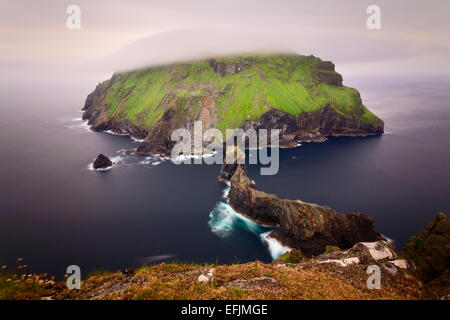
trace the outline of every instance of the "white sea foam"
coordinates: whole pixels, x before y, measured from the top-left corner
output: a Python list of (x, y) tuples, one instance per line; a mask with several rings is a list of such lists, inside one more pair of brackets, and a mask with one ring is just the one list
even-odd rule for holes
[(232, 211), (231, 207), (227, 204), (223, 202), (219, 202), (209, 215), (210, 219), (208, 223), (210, 227), (212, 232), (216, 234), (220, 237), (224, 238), (228, 236), (232, 233), (233, 229), (234, 221), (237, 218), (232, 215)]
[(103, 132), (113, 135), (120, 136), (126, 136), (129, 134), (123, 133), (117, 133), (110, 130), (107, 130)]
[(101, 168), (95, 169), (94, 170), (93, 163), (95, 160), (96, 159), (92, 159), (92, 161), (88, 164), (87, 169), (90, 171), (106, 171), (110, 170), (114, 167), (118, 165), (119, 165), (119, 163), (123, 161), (123, 157), (122, 156), (118, 156), (116, 157), (110, 157), (110, 159), (113, 163), (113, 165), (109, 167), (105, 168)]
[(117, 133), (111, 130), (106, 130), (105, 133), (117, 136), (127, 136), (134, 142), (140, 143), (144, 141), (144, 139), (139, 139), (135, 138), (128, 133)]
[(173, 163), (177, 162), (178, 163), (192, 159), (200, 159), (212, 157), (218, 152), (215, 151), (213, 152), (205, 153), (201, 155), (180, 155), (174, 158), (169, 158)]
[(386, 242), (393, 244), (394, 242), (394, 240), (388, 237), (383, 234), (380, 235), (388, 241)]
[(151, 165), (156, 166), (160, 164), (165, 161), (169, 160), (171, 159), (167, 157), (163, 157), (155, 155), (150, 155), (145, 157), (145, 160), (141, 161), (139, 161), (140, 164), (145, 165)]
[(275, 230), (271, 230), (260, 234), (260, 237), (263, 243), (267, 246), (269, 251), (272, 258), (273, 259), (275, 259), (279, 257), (285, 253), (291, 251), (291, 248), (285, 246), (280, 242), (276, 239), (272, 237), (270, 237), (270, 234)]
[(217, 203), (214, 209), (210, 212), (208, 225), (210, 226), (212, 232), (223, 238), (229, 236), (235, 228), (242, 227), (249, 231), (253, 233), (258, 234), (264, 231), (264, 227), (256, 223), (242, 215), (234, 211), (228, 203), (227, 197), (230, 190), (230, 186), (228, 185), (223, 191), (222, 200)]
[[(90, 128), (88, 124), (88, 121), (81, 118), (76, 118), (69, 121), (70, 124), (64, 126), (70, 129), (79, 129), (90, 130)], [(80, 122), (81, 123), (76, 123), (76, 122)], [(77, 124), (74, 124), (75, 123)]]
[(274, 238), (269, 236), (274, 230), (267, 231), (268, 226), (260, 225), (240, 214), (234, 211), (228, 203), (227, 197), (230, 190), (229, 182), (223, 191), (222, 200), (217, 203), (214, 209), (210, 212), (208, 225), (215, 234), (222, 238), (225, 238), (231, 235), (236, 228), (243, 228), (246, 230), (259, 236), (263, 244), (266, 245), (273, 259), (277, 258), (286, 252), (292, 250), (289, 247), (282, 245), (279, 241)]
[(136, 142), (140, 143), (144, 141), (144, 139), (138, 139), (131, 136), (129, 137), (135, 142)]
[(117, 151), (116, 152), (122, 155), (128, 155), (125, 153), (129, 150), (124, 148), (123, 148), (121, 149), (120, 149)]

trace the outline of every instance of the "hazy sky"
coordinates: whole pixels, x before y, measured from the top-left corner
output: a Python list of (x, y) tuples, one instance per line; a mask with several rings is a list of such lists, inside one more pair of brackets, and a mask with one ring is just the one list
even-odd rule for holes
[[(141, 0), (0, 0), (0, 66), (32, 66), (41, 65), (76, 66), (80, 64), (110, 72), (139, 66), (222, 53), (226, 54), (253, 51), (294, 51), (305, 54), (312, 54), (336, 63), (338, 72), (353, 75), (372, 73), (388, 74), (450, 73), (450, 0), (392, 0), (303, 1), (297, 0), (256, 1), (234, 0), (219, 1), (209, 0), (199, 1)], [(366, 9), (371, 3), (381, 7), (381, 30), (368, 30), (366, 26)], [(81, 30), (71, 30), (66, 27), (67, 14), (66, 9), (71, 3), (81, 7)]]

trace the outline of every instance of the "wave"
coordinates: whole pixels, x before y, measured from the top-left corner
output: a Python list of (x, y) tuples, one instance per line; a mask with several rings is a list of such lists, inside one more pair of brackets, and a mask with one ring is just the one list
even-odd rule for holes
[(283, 245), (283, 244), (276, 239), (270, 236), (270, 234), (274, 232), (274, 230), (270, 230), (270, 231), (260, 234), (261, 239), (266, 246), (267, 246), (269, 251), (272, 258), (273, 259), (275, 259), (281, 256), (285, 253), (291, 251), (291, 248)]
[(285, 246), (284, 246), (275, 239), (268, 235), (276, 230), (272, 227), (259, 224), (238, 213), (229, 205), (227, 196), (228, 196), (230, 189), (230, 183), (227, 183), (227, 185), (223, 191), (221, 201), (217, 202), (216, 205), (209, 215), (208, 225), (213, 233), (222, 238), (226, 238), (232, 235), (236, 229), (240, 228), (252, 233), (259, 237), (263, 244), (267, 246), (272, 258), (275, 259), (291, 249)]
[(394, 240), (390, 238), (383, 234), (380, 235), (388, 241), (386, 242), (393, 244), (394, 242)]
[(186, 160), (193, 159), (200, 159), (212, 157), (218, 152), (216, 151), (213, 152), (205, 153), (201, 155), (180, 155), (174, 158), (168, 157), (174, 164), (180, 163)]
[[(88, 121), (81, 118), (73, 118), (75, 119), (71, 119), (68, 124), (66, 123), (65, 127), (69, 128), (70, 129), (82, 129), (90, 131), (90, 128), (88, 124)], [(80, 122), (82, 123), (74, 124), (72, 123), (77, 123), (75, 122)]]
[(111, 130), (105, 130), (104, 132), (108, 134), (119, 136), (127, 136), (130, 134), (122, 133), (117, 133)]
[(130, 137), (133, 141), (134, 142), (141, 143), (146, 139), (138, 139), (131, 136)]
[(227, 197), (230, 190), (230, 186), (228, 183), (227, 186), (223, 191), (222, 196), (222, 201), (219, 201), (209, 215), (210, 219), (208, 224), (212, 232), (223, 238), (228, 236), (232, 234), (233, 230), (240, 227), (245, 229), (253, 233), (258, 234), (267, 230), (267, 227), (258, 224), (249, 219), (233, 210), (231, 206), (228, 203)]

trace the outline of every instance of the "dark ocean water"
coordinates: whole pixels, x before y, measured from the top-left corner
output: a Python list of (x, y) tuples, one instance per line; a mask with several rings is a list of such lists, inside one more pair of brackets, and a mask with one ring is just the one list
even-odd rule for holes
[[(81, 120), (81, 108), (86, 95), (94, 85), (45, 85), (24, 89), (25, 84), (14, 82), (0, 88), (0, 177), (1, 181), (0, 204), (0, 265), (14, 266), (16, 257), (21, 257), (37, 271), (62, 275), (68, 265), (77, 264), (85, 272), (97, 269), (116, 269), (172, 259), (201, 262), (225, 262), (254, 260), (271, 261), (271, 253), (260, 235), (268, 231), (226, 212), (228, 208), (222, 197), (227, 185), (217, 181), (220, 165), (175, 165), (168, 161), (125, 154), (124, 150), (136, 147), (138, 143), (127, 137), (89, 131)], [(282, 197), (323, 204), (343, 212), (360, 211), (374, 218), (376, 230), (393, 240), (398, 249), (440, 211), (450, 212), (450, 78), (378, 78), (354, 79), (345, 83), (359, 89), (366, 105), (385, 121), (387, 133), (381, 137), (355, 138), (334, 138), (322, 143), (306, 143), (296, 149), (281, 149), (279, 175), (261, 177), (257, 166), (249, 166), (249, 173), (260, 189)], [(89, 165), (100, 152), (119, 162), (111, 170), (99, 172), (90, 170)]]

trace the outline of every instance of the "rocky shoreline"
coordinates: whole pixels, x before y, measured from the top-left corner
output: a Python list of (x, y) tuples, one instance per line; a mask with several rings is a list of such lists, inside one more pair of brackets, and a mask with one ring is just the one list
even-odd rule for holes
[[(380, 135), (384, 133), (384, 124), (381, 119), (377, 126), (370, 123), (366, 123), (354, 118), (348, 118), (340, 114), (328, 105), (319, 111), (304, 112), (297, 116), (275, 109), (265, 112), (258, 121), (245, 121), (241, 128), (245, 130), (252, 128), (256, 130), (263, 129), (280, 129), (280, 147), (285, 148), (295, 147), (302, 142), (323, 142), (328, 137), (365, 137), (371, 135)], [(180, 124), (175, 118), (176, 115), (169, 110), (165, 112), (163, 116), (148, 132), (146, 128), (135, 125), (129, 119), (119, 120), (108, 117), (108, 109), (88, 109), (84, 108), (83, 120), (88, 120), (88, 124), (93, 131), (109, 131), (119, 134), (126, 134), (138, 140), (143, 140), (134, 152), (140, 154), (161, 154), (169, 156), (175, 143), (170, 139), (172, 131), (180, 127), (186, 126), (188, 130), (193, 130), (193, 125)]]

